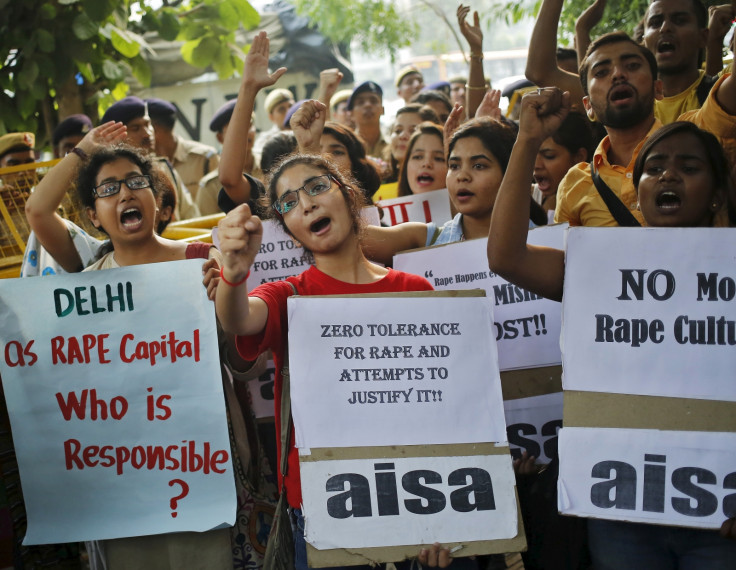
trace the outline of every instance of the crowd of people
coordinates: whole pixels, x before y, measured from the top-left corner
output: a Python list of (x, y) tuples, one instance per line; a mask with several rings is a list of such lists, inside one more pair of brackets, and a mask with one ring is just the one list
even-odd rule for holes
[[(547, 298), (562, 300), (565, 252), (526, 244), (529, 228), (563, 221), (573, 226), (730, 227), (736, 223), (736, 191), (732, 181), (736, 159), (736, 81), (723, 64), (722, 44), (736, 13), (730, 4), (706, 10), (699, 0), (650, 0), (634, 38), (620, 31), (592, 38), (590, 31), (601, 19), (606, 0), (596, 0), (576, 21), (576, 52), (557, 47), (557, 31), (564, 0), (542, 0), (530, 42), (526, 76), (534, 85), (517, 104), (518, 121), (504, 116), (499, 108), (500, 92), (492, 89), (483, 69), (483, 36), (478, 13), (460, 4), (456, 20), (469, 49), (468, 74), (426, 86), (420, 69), (403, 67), (395, 78), (396, 93), (404, 102), (387, 133), (382, 129), (383, 89), (372, 80), (341, 90), (342, 73), (332, 68), (321, 72), (318, 99), (297, 101), (289, 90), (275, 87), (286, 69), (269, 70), (269, 41), (265, 32), (258, 33), (246, 57), (238, 96), (216, 111), (209, 124), (223, 151), (174, 135), (177, 108), (167, 100), (127, 97), (109, 107), (96, 128), (84, 114), (67, 117), (55, 129), (52, 139), (55, 156), (61, 159), (40, 181), (25, 179), (25, 214), (30, 230), (22, 270), (22, 277), (95, 270), (202, 257), (206, 286), (222, 329), (221, 356), (232, 375), (222, 378), (232, 393), (232, 379), (261, 373), (264, 353), (272, 353), (275, 366), (275, 462), (265, 460), (247, 398), (227, 398), (229, 420), (244, 428), (231, 430), (233, 457), (243, 462), (237, 493), (257, 492), (286, 499), (294, 537), (287, 566), (307, 568), (299, 464), (282, 370), (288, 366), (286, 300), (291, 296), (432, 290), (427, 279), (391, 269), (393, 256), (400, 251), (473, 239), (488, 239), (488, 266), (508, 281)], [(720, 532), (599, 520), (570, 526), (554, 512), (541, 515), (545, 522), (525, 519), (530, 550), (522, 555), (527, 569), (723, 569), (736, 567), (736, 522), (726, 519)], [(142, 568), (193, 548), (212, 553), (212, 568), (259, 568), (265, 554), (242, 555), (242, 543), (252, 538), (236, 526), (224, 540), (222, 533), (196, 545), (185, 536), (141, 537), (86, 545), (92, 568)], [(312, 265), (300, 275), (247, 290), (245, 283), (261, 245), (262, 219), (271, 218), (311, 255)], [(360, 209), (381, 200), (447, 188), (453, 218), (444, 224), (409, 222), (391, 227), (364, 226)], [(22, 547), (23, 509), (14, 513), (16, 567), (79, 567), (79, 552), (74, 547)], [(210, 244), (186, 244), (160, 237), (170, 221), (226, 212), (218, 227), (219, 250)], [(448, 550), (436, 544), (422, 548), (417, 557), (422, 564), (488, 570), (505, 567), (502, 556), (452, 560)], [(0, 168), (34, 162), (34, 134), (12, 133), (0, 137)], [(72, 186), (91, 223), (104, 237), (94, 236), (59, 212)], [(6, 413), (0, 431), (1, 483), (11, 488), (12, 441)], [(540, 474), (532, 456), (514, 462), (521, 489)], [(254, 116), (256, 98), (263, 90), (271, 128), (256, 134)], [(5, 174), (2, 193), (19, 192), (18, 175)], [(248, 453), (239, 453), (238, 435), (247, 439)], [(540, 516), (521, 505), (526, 516)]]

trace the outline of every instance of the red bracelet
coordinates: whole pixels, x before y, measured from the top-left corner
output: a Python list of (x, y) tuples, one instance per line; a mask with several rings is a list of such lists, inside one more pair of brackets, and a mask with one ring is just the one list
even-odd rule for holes
[(250, 270), (248, 272), (244, 278), (239, 281), (235, 283), (233, 283), (227, 280), (224, 276), (224, 265), (220, 270), (220, 276), (223, 282), (228, 285), (232, 287), (236, 287), (241, 285), (246, 282), (250, 274)]

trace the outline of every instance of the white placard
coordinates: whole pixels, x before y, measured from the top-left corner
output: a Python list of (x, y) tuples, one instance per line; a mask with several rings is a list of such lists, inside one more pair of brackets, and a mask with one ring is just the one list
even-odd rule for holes
[[(288, 301), (289, 337), (292, 407), (298, 448), (312, 448), (486, 442), (506, 442), (499, 373), (491, 333), (490, 304), (485, 297), (431, 297), (338, 298), (290, 297)], [(458, 418), (473, 418), (469, 422)]]
[(390, 227), (401, 223), (410, 222), (434, 223), (440, 226), (452, 218), (450, 207), (449, 193), (446, 188), (438, 190), (380, 201), (376, 203), (382, 210), (381, 222)]
[(719, 400), (736, 401), (736, 383), (733, 378), (736, 352), (736, 230), (723, 228), (686, 229), (642, 228), (571, 228), (568, 235), (563, 310), (563, 385), (564, 389)]
[(666, 431), (635, 429), (575, 428), (565, 427), (559, 433), (560, 471), (558, 485), (558, 507), (561, 513), (597, 518), (707, 528), (719, 528), (725, 519), (736, 516), (736, 456), (736, 433)]
[(34, 279), (0, 280), (0, 365), (28, 516), (28, 530), (24, 543), (35, 544), (127, 537), (177, 531), (202, 531), (234, 522), (236, 501), (218, 351), (214, 307), (202, 285), (201, 260), (189, 260)]
[[(401, 253), (394, 257), (394, 269), (425, 276), (436, 290), (482, 288), (493, 302), (494, 334), (498, 347), (499, 365), (501, 370), (537, 367), (560, 364), (561, 358), (559, 342), (561, 310), (560, 304), (525, 290), (508, 282), (489, 270), (487, 256), (487, 239), (476, 239), (430, 248)], [(538, 228), (529, 232), (528, 243), (562, 249), (567, 224)]]
[(507, 423), (507, 434), (512, 456), (516, 459), (521, 457), (523, 451), (536, 458), (536, 464), (548, 464), (557, 454), (557, 437), (558, 431), (562, 426), (563, 400), (562, 392), (557, 392), (531, 397), (504, 401), (504, 410)]
[(275, 366), (273, 360), (267, 360), (266, 371), (257, 378), (254, 378), (248, 381), (248, 388), (251, 398), (252, 409), (257, 419), (274, 418), (275, 409), (274, 406), (274, 390)]
[(308, 462), (301, 462), (301, 474), (305, 521), (305, 537), (308, 542), (317, 549), (354, 548), (476, 541), (514, 538), (518, 533), (517, 509), (514, 490), (515, 480), (508, 454), (457, 457), (366, 459)]
[(259, 251), (251, 267), (249, 276), (246, 284), (249, 292), (257, 286), (267, 282), (280, 281), (292, 276), (298, 275), (309, 268), (312, 263), (312, 257), (300, 245), (284, 232), (279, 223), (273, 220), (264, 220), (262, 224), (263, 228), (263, 236)]

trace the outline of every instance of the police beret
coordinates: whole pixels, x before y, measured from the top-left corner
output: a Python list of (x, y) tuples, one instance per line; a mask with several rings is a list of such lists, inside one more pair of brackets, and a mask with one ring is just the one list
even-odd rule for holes
[(223, 104), (214, 114), (209, 125), (209, 129), (213, 132), (219, 132), (230, 122), (237, 99), (232, 99)]
[(286, 113), (283, 125), (284, 128), (290, 128), (289, 123), (291, 119), (294, 114), (301, 106), (306, 100), (300, 100), (292, 105)]
[(15, 133), (9, 133), (0, 137), (0, 158), (6, 154), (11, 150), (16, 149), (26, 149), (33, 150), (35, 143), (35, 134), (28, 132), (19, 132)]
[(128, 96), (118, 101), (106, 110), (101, 120), (102, 124), (111, 121), (116, 121), (125, 124), (137, 118), (144, 117), (146, 113), (146, 103), (140, 98), (133, 96)]
[(449, 82), (445, 81), (438, 81), (424, 87), (422, 91), (432, 90), (439, 91), (449, 96), (451, 91), (451, 86)]
[(176, 106), (170, 102), (159, 98), (150, 98), (145, 100), (147, 102), (149, 114), (152, 119), (158, 117), (169, 117), (176, 114)]
[(378, 84), (372, 81), (367, 81), (362, 83), (355, 88), (352, 93), (348, 100), (347, 109), (352, 110), (355, 98), (360, 94), (369, 92), (374, 93), (378, 95), (382, 98), (383, 94), (382, 89)]
[(52, 143), (55, 148), (58, 145), (62, 139), (68, 136), (82, 135), (86, 135), (93, 127), (91, 119), (87, 115), (81, 114), (75, 114), (67, 117), (59, 123), (53, 132), (52, 139)]

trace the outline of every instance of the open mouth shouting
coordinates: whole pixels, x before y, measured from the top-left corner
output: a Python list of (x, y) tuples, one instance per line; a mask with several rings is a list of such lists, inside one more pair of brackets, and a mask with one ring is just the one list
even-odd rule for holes
[(675, 52), (676, 48), (675, 44), (668, 40), (660, 40), (657, 45), (657, 55), (667, 55)]
[(143, 221), (143, 216), (140, 210), (135, 207), (128, 207), (120, 214), (120, 221), (124, 229), (128, 231), (136, 231), (141, 228)]
[(680, 209), (682, 201), (678, 193), (669, 189), (663, 189), (655, 196), (655, 205), (658, 211), (662, 213), (673, 213)]
[(467, 189), (459, 189), (455, 195), (455, 199), (458, 204), (463, 204), (468, 202), (474, 198), (475, 194), (471, 191)]
[(319, 236), (324, 234), (330, 229), (331, 221), (329, 217), (321, 217), (316, 220), (310, 224), (309, 229), (314, 234)]
[(630, 85), (626, 83), (622, 83), (614, 86), (610, 89), (608, 97), (610, 102), (616, 105), (623, 105), (631, 103), (634, 99), (636, 95), (635, 89)]
[(416, 183), (417, 187), (426, 191), (434, 187), (435, 183), (435, 176), (428, 172), (420, 172), (416, 177)]

